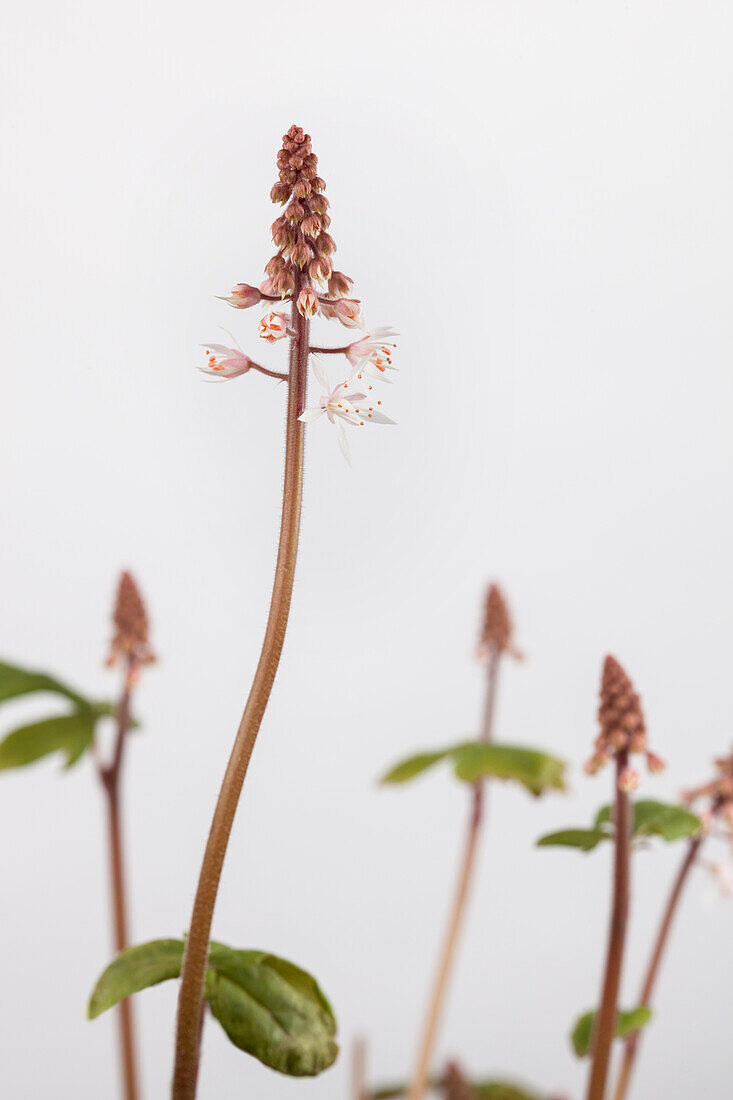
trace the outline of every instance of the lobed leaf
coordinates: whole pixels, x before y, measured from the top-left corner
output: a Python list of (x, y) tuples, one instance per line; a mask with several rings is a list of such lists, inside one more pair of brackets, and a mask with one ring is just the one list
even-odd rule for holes
[[(634, 839), (642, 836), (655, 835), (669, 842), (689, 837), (698, 832), (702, 825), (700, 818), (688, 810), (677, 805), (664, 803), (654, 800), (638, 800), (633, 803), (632, 834)], [(606, 805), (596, 815), (596, 826), (612, 822), (611, 806)]]
[(565, 786), (565, 766), (563, 761), (538, 750), (515, 746), (476, 741), (462, 743), (447, 749), (421, 753), (409, 757), (390, 770), (381, 781), (387, 783), (397, 783), (404, 782), (421, 774), (436, 763), (447, 758), (453, 760), (455, 773), (459, 779), (470, 782), (490, 776), (495, 778), (517, 781), (533, 794), (538, 795), (549, 789), (563, 790)]
[[(291, 1076), (314, 1076), (329, 1067), (337, 1056), (336, 1022), (330, 1005), (313, 977), (292, 963), (263, 951), (236, 950), (212, 941), (206, 978), (206, 998), (212, 1013), (234, 1045), (273, 1069)], [(98, 980), (88, 1005), (88, 1016), (93, 1018), (131, 994), (180, 974), (184, 945), (181, 940), (160, 940), (128, 949), (110, 964)]]
[(383, 776), (381, 783), (398, 783), (407, 781), (422, 773), (447, 756), (451, 750), (443, 750), (417, 754), (409, 757), (398, 764)]
[(537, 750), (514, 746), (476, 741), (463, 745), (453, 750), (451, 754), (455, 762), (455, 772), (458, 778), (468, 781), (473, 781), (486, 776), (517, 781), (536, 796), (548, 789), (564, 790), (565, 784), (565, 766), (562, 760)]
[(0, 661), (0, 703), (9, 699), (36, 692), (50, 692), (59, 694), (71, 700), (79, 707), (93, 706), (89, 701), (59, 680), (47, 674), (29, 670)]
[[(592, 1035), (597, 1011), (592, 1010), (583, 1014), (576, 1022), (570, 1036), (570, 1040), (577, 1057), (584, 1057), (590, 1052), (592, 1041)], [(615, 1037), (625, 1037), (645, 1026), (650, 1021), (652, 1014), (650, 1009), (645, 1006), (639, 1006), (633, 1009), (618, 1012), (615, 1030)]]
[(0, 743), (0, 770), (24, 766), (58, 750), (66, 754), (65, 767), (73, 765), (91, 744), (94, 736), (95, 712), (85, 707), (70, 714), (59, 716), (24, 726), (8, 734)]
[(537, 846), (561, 846), (577, 848), (583, 851), (591, 851), (600, 843), (611, 838), (611, 834), (602, 828), (578, 829), (571, 828), (548, 834), (540, 838), (537, 842)]

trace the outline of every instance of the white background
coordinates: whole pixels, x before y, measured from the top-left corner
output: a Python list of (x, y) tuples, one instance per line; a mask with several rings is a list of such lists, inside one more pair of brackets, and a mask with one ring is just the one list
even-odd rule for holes
[[(726, 2), (568, 2), (306, 4), (42, 3), (14, 6), (2, 42), (2, 515), (2, 656), (54, 671), (92, 693), (115, 693), (118, 679), (102, 668), (116, 573), (129, 565), (148, 598), (160, 664), (144, 676), (136, 705), (146, 728), (132, 743), (125, 779), (134, 940), (178, 935), (185, 929), (212, 806), (258, 654), (269, 595), (279, 510), (284, 390), (258, 375), (210, 387), (194, 369), (223, 324), (272, 367), (283, 366), (284, 347), (258, 348), (255, 311), (237, 314), (213, 298), (239, 280), (258, 282), (271, 251), (269, 191), (282, 132), (295, 121), (311, 132), (331, 203), (339, 266), (354, 277), (370, 323), (400, 328), (398, 383), (382, 396), (400, 425), (353, 434), (354, 470), (344, 464), (325, 419), (310, 427), (302, 546), (290, 630), (230, 847), (214, 926), (220, 940), (277, 951), (314, 971), (337, 1008), (345, 1055), (320, 1079), (296, 1082), (270, 1073), (229, 1045), (215, 1023), (206, 1028), (201, 1098), (347, 1097), (349, 1042), (368, 1035), (371, 1081), (405, 1077), (411, 1064), (466, 817), (466, 793), (444, 771), (402, 790), (380, 790), (375, 780), (399, 756), (475, 732), (483, 683), (473, 652), (485, 582), (497, 577), (509, 596), (528, 661), (502, 674), (498, 736), (553, 748), (573, 763), (571, 795), (533, 802), (516, 790), (492, 789), (489, 828), (436, 1061), (454, 1053), (477, 1075), (498, 1071), (580, 1098), (586, 1073), (565, 1040), (573, 1016), (596, 1002), (605, 943), (610, 855), (535, 851), (534, 838), (555, 826), (584, 823), (609, 793), (609, 775), (589, 781), (579, 769), (593, 739), (601, 658), (610, 650), (627, 666), (644, 698), (653, 745), (671, 767), (642, 790), (662, 798), (703, 779), (731, 736), (731, 384), (733, 12)], [(110, 956), (102, 802), (88, 760), (66, 775), (53, 761), (0, 780), (1, 1094), (17, 1099), (92, 1100), (117, 1096), (114, 1018), (84, 1021), (85, 997)], [(705, 904), (706, 876), (696, 873), (679, 917), (633, 1095), (722, 1099), (730, 1093), (732, 902)], [(639, 854), (623, 1002), (633, 1003), (658, 913), (681, 849)], [(172, 1059), (174, 983), (136, 998), (146, 1099), (166, 1097)], [(42, 701), (4, 709), (2, 730), (39, 711)]]

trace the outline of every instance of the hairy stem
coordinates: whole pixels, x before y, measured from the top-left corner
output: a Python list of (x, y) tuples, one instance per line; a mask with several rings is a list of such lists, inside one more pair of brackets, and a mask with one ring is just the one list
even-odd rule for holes
[(279, 544), (268, 621), (259, 661), (219, 794), (202, 863), (184, 955), (179, 991), (175, 1059), (172, 1093), (174, 1100), (191, 1100), (196, 1094), (199, 1060), (199, 1038), (211, 924), (224, 860), (239, 799), (258, 732), (271, 692), (282, 650), (291, 601), (300, 525), (304, 452), (304, 424), (297, 420), (305, 405), (310, 322), (297, 312), (298, 287), (293, 296), (291, 325), (296, 335), (290, 339), (290, 353), (284, 484)]
[[(124, 686), (116, 714), (117, 728), (112, 760), (109, 765), (98, 765), (98, 773), (107, 797), (109, 852), (114, 947), (117, 955), (129, 946), (120, 800), (120, 780), (127, 734), (130, 728), (131, 680), (135, 670), (133, 659), (128, 659)], [(137, 1071), (131, 1001), (128, 997), (119, 1003), (117, 1012), (121, 1060), (123, 1093), (125, 1100), (138, 1100)]]
[[(440, 958), (436, 977), (428, 1005), (423, 1032), (409, 1094), (409, 1100), (421, 1100), (428, 1085), (428, 1077), (443, 1005), (475, 868), (479, 834), (484, 812), (484, 784), (479, 780), (473, 786), (471, 812), (455, 894)], [(488, 659), (485, 705), (480, 739), (487, 742), (491, 740), (498, 668), (500, 652), (493, 646)]]
[[(703, 837), (700, 835), (690, 840), (687, 851), (675, 880), (665, 908), (643, 984), (638, 1004), (649, 1007), (664, 950), (666, 946), (673, 921), (688, 875), (696, 860)], [(636, 1031), (626, 1040), (623, 1059), (614, 1095), (614, 1100), (624, 1100), (627, 1091), (642, 1032)]]
[(595, 1020), (587, 1100), (604, 1100), (611, 1048), (615, 1032), (620, 981), (629, 909), (630, 889), (630, 860), (631, 804), (628, 795), (619, 785), (619, 779), (628, 761), (628, 752), (620, 752), (616, 757), (614, 827), (615, 837), (612, 905), (606, 965), (600, 1006)]

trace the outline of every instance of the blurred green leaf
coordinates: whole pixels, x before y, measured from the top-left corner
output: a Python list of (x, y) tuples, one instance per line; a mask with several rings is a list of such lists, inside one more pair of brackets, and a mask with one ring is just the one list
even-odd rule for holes
[(67, 758), (65, 764), (67, 768), (74, 764), (93, 741), (95, 716), (93, 711), (85, 708), (66, 715), (58, 716), (22, 727), (8, 734), (0, 743), (0, 770), (19, 767), (32, 763), (51, 753), (58, 751), (65, 753)]
[(451, 753), (455, 762), (455, 774), (462, 780), (473, 781), (486, 776), (517, 781), (528, 789), (533, 795), (538, 795), (547, 789), (563, 790), (565, 786), (565, 766), (563, 761), (538, 750), (508, 745), (481, 742), (477, 741), (460, 746)]
[[(241, 951), (212, 941), (206, 980), (206, 998), (212, 1013), (234, 1045), (275, 1070), (291, 1076), (312, 1076), (321, 1072), (333, 1063), (339, 1050), (335, 1041), (336, 1024), (331, 1007), (313, 977), (288, 961), (262, 951)], [(112, 962), (99, 979), (89, 1002), (88, 1015), (93, 1018), (131, 994), (180, 974), (184, 945), (180, 940), (161, 940), (129, 949)]]
[(474, 1085), (480, 1100), (540, 1100), (540, 1095), (507, 1082), (495, 1081), (489, 1081)]
[(385, 774), (381, 781), (385, 783), (399, 783), (411, 779), (420, 774), (448, 755), (451, 750), (442, 750), (422, 753), (408, 757)]
[[(633, 803), (633, 838), (650, 835), (656, 835), (669, 842), (689, 837), (698, 832), (702, 824), (700, 818), (682, 807), (653, 800), (638, 800)], [(610, 822), (612, 818), (611, 807), (607, 805), (601, 808), (596, 817), (596, 827)]]
[[(577, 1021), (571, 1033), (570, 1040), (577, 1057), (585, 1057), (591, 1049), (592, 1035), (596, 1014), (595, 1009), (583, 1014)], [(650, 1021), (652, 1014), (650, 1009), (645, 1006), (639, 1006), (633, 1009), (618, 1012), (615, 1033), (615, 1037), (625, 1037), (633, 1032), (638, 1031)]]
[(12, 698), (36, 692), (50, 692), (59, 694), (71, 700), (80, 708), (93, 706), (88, 700), (60, 681), (44, 673), (29, 670), (0, 661), (0, 703)]
[(571, 828), (545, 835), (537, 841), (537, 846), (561, 846), (577, 848), (583, 851), (591, 851), (600, 843), (611, 838), (611, 834), (602, 828), (584, 829), (577, 829)]
[(538, 795), (547, 789), (565, 789), (565, 766), (563, 761), (538, 750), (514, 746), (476, 741), (462, 743), (447, 749), (413, 755), (400, 763), (385, 775), (382, 781), (386, 783), (399, 783), (413, 778), (443, 759), (453, 759), (456, 777), (469, 783), (485, 777), (514, 780), (525, 786), (533, 795)]

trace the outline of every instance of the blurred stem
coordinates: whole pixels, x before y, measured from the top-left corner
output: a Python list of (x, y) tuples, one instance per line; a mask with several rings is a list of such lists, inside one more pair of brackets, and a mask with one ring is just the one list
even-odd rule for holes
[[(474, 872), (480, 830), (484, 808), (484, 782), (478, 781), (473, 785), (471, 812), (455, 894), (440, 958), (436, 977), (430, 998), (416, 1064), (409, 1092), (409, 1100), (421, 1100), (428, 1085), (428, 1076), (443, 1005)], [(491, 741), (500, 651), (492, 645), (487, 662), (487, 681), (483, 720), (480, 741)]]
[[(663, 915), (639, 998), (638, 1004), (649, 1007), (662, 958), (682, 892), (689, 874), (696, 860), (704, 836), (700, 835), (690, 840), (687, 851), (672, 887)], [(614, 1100), (623, 1100), (627, 1091), (642, 1032), (638, 1031), (630, 1035), (625, 1043), (623, 1059), (614, 1095)]]
[(172, 1093), (174, 1100), (192, 1100), (196, 1094), (199, 1060), (200, 1028), (211, 925), (224, 860), (239, 799), (258, 732), (270, 695), (282, 651), (290, 607), (297, 553), (301, 511), (304, 451), (304, 424), (297, 419), (305, 407), (310, 322), (297, 311), (296, 303), (299, 290), (296, 286), (293, 296), (291, 323), (296, 335), (290, 341), (289, 375), (284, 482), (279, 544), (268, 621), (259, 661), (219, 794), (202, 863), (184, 955), (179, 991), (175, 1059)]
[[(107, 797), (109, 850), (114, 947), (117, 954), (129, 947), (126, 893), (120, 803), (120, 782), (127, 735), (131, 724), (131, 684), (136, 671), (136, 664), (133, 658), (127, 658), (124, 686), (116, 712), (116, 736), (111, 763), (107, 765), (98, 764), (98, 773)], [(120, 1001), (117, 1012), (122, 1071), (123, 1094), (126, 1100), (138, 1100), (137, 1073), (131, 999)]]
[(606, 965), (600, 1006), (595, 1021), (592, 1050), (592, 1061), (586, 1100), (604, 1100), (612, 1043), (615, 1033), (619, 988), (629, 910), (630, 880), (631, 803), (627, 793), (619, 787), (619, 779), (628, 762), (628, 752), (618, 752), (616, 757), (614, 831), (615, 835), (612, 906)]
[(351, 1088), (352, 1100), (366, 1100), (367, 1096), (366, 1075), (366, 1041), (363, 1037), (359, 1036), (353, 1039), (351, 1067), (352, 1075)]

